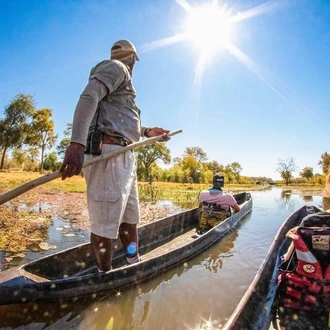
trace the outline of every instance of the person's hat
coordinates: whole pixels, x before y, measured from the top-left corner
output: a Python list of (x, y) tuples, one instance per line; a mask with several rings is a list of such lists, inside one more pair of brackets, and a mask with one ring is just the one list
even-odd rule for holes
[(111, 48), (111, 59), (118, 59), (118, 60), (126, 58), (132, 54), (133, 52), (135, 56), (135, 60), (139, 61), (139, 58), (137, 54), (135, 46), (129, 41), (127, 40), (120, 40), (116, 42), (115, 42)]
[(218, 174), (213, 177), (213, 184), (212, 188), (209, 189), (210, 192), (219, 192), (223, 190), (220, 188), (224, 186), (224, 177)]

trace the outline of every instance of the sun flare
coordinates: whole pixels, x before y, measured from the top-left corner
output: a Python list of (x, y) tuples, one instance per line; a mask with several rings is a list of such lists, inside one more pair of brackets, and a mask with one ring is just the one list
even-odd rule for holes
[(245, 11), (232, 14), (232, 9), (228, 10), (222, 0), (210, 0), (207, 5), (204, 1), (204, 6), (193, 6), (186, 0), (174, 0), (187, 14), (184, 21), (181, 24), (181, 31), (177, 31), (175, 35), (158, 40), (145, 44), (141, 48), (141, 53), (146, 52), (184, 42), (189, 41), (197, 47), (200, 52), (195, 68), (195, 75), (193, 85), (194, 96), (198, 99), (200, 96), (202, 83), (206, 65), (210, 64), (212, 59), (219, 59), (219, 53), (225, 51), (247, 67), (261, 79), (267, 83), (272, 90), (285, 100), (284, 96), (275, 85), (274, 79), (246, 54), (235, 45), (235, 32), (238, 23), (259, 16), (274, 12), (284, 6), (285, 2), (277, 0), (272, 0)]
[(204, 53), (208, 53), (216, 51), (226, 46), (229, 43), (233, 33), (233, 22), (228, 12), (221, 8), (213, 6), (203, 6), (205, 7), (193, 8), (189, 12), (183, 27), (187, 38), (193, 41)]

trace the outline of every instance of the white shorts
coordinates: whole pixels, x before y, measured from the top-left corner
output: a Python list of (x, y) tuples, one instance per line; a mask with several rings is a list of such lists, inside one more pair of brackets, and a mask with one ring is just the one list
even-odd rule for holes
[[(140, 213), (138, 197), (137, 181), (135, 156), (131, 150), (114, 157), (87, 167), (83, 169), (83, 174), (87, 184), (87, 201), (91, 228), (91, 232), (99, 236), (114, 239), (118, 237), (119, 226), (122, 222), (132, 224), (138, 224), (140, 220)], [(102, 154), (106, 154), (123, 147), (115, 145), (105, 144), (102, 148)], [(89, 155), (85, 155), (85, 162), (96, 156)]]

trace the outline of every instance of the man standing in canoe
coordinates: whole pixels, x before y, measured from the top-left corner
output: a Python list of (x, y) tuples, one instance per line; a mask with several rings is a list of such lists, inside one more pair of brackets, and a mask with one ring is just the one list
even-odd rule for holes
[[(135, 102), (136, 93), (132, 83), (132, 72), (135, 62), (139, 60), (135, 47), (129, 40), (119, 40), (112, 45), (111, 52), (111, 59), (100, 62), (91, 70), (89, 81), (81, 95), (75, 109), (73, 121), (71, 141), (66, 151), (63, 163), (60, 169), (63, 180), (74, 175), (79, 175), (82, 169), (83, 162), (90, 160), (95, 156), (110, 153), (118, 149), (138, 141), (142, 137), (151, 137), (163, 135), (161, 141), (168, 141), (170, 137), (166, 134), (170, 131), (159, 127), (150, 128), (141, 126), (140, 117), (140, 111)], [(132, 151), (127, 151), (109, 159), (96, 163), (83, 169), (83, 173), (87, 186), (87, 199), (91, 232), (91, 243), (100, 273), (111, 269), (113, 241), (119, 236), (125, 249), (128, 263), (139, 262), (137, 225), (140, 219), (136, 169), (136, 160)]]

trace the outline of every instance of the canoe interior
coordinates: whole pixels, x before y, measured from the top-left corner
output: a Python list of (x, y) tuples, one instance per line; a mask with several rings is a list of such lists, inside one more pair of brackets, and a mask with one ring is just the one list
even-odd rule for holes
[(222, 330), (263, 330), (274, 329), (270, 327), (273, 317), (273, 306), (276, 296), (277, 284), (280, 262), (280, 256), (285, 253), (292, 241), (284, 235), (292, 228), (299, 225), (304, 217), (310, 214), (316, 213), (322, 211), (318, 208), (313, 206), (303, 206), (291, 215), (282, 225), (278, 231), (270, 248), (266, 256), (253, 281), (234, 311), (224, 326)]
[[(96, 270), (96, 263), (91, 246), (88, 242), (72, 249), (68, 249), (45, 258), (40, 259), (25, 266), (23, 270), (51, 280), (76, 276), (83, 275)], [(141, 256), (173, 239), (178, 236), (194, 228), (198, 221), (198, 210), (194, 209), (165, 219), (163, 221), (159, 220), (139, 228), (139, 251)], [(117, 268), (126, 265), (125, 252), (119, 239), (114, 243), (113, 268)], [(56, 264), (56, 268), (51, 266)]]
[[(142, 259), (151, 258), (188, 243), (194, 240), (191, 236), (194, 233), (198, 223), (199, 209), (195, 208), (187, 211), (176, 214), (166, 218), (160, 219), (139, 227), (139, 252)], [(79, 246), (61, 251), (53, 255), (48, 256), (29, 263), (22, 267), (25, 276), (32, 274), (37, 277), (40, 277), (39, 281), (44, 280), (50, 280), (63, 279), (74, 276), (78, 276), (90, 274), (96, 272), (96, 264), (90, 244), (86, 243)], [(119, 238), (114, 244), (113, 265), (113, 269), (125, 266), (126, 262), (125, 253)], [(252, 197), (248, 193), (239, 193), (234, 196), (240, 206)]]

